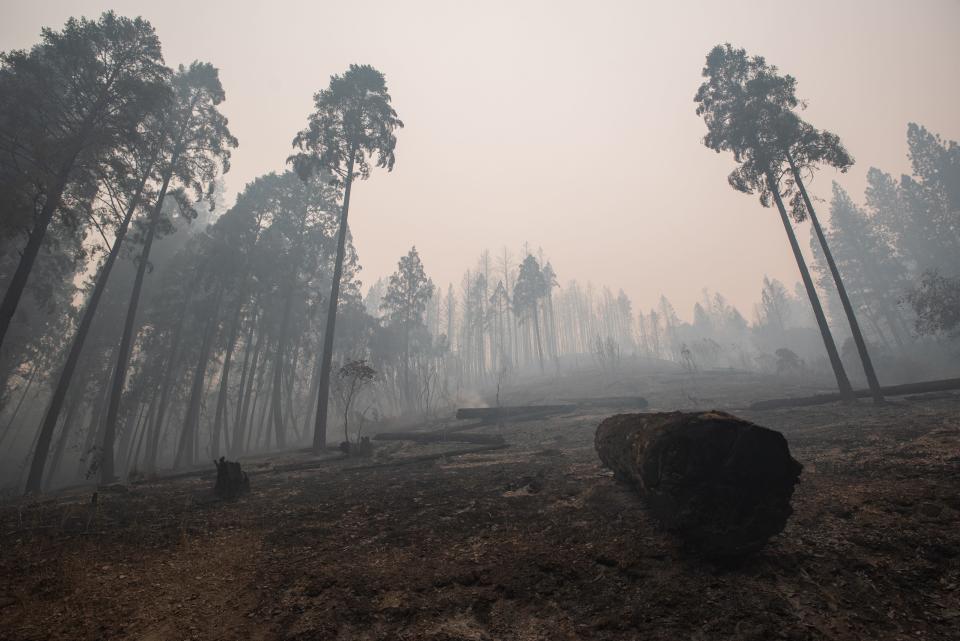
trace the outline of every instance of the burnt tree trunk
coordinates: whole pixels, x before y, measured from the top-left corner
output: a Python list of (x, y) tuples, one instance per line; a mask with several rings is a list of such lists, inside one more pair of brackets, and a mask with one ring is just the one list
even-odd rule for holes
[(217, 460), (214, 460), (217, 470), (217, 475), (214, 492), (218, 498), (227, 499), (235, 498), (250, 491), (250, 487), (248, 475), (242, 471), (239, 462), (227, 461), (224, 456)]
[(784, 435), (723, 412), (712, 411), (699, 413), (682, 412), (615, 415), (604, 420), (596, 430), (595, 447), (603, 463), (614, 471), (616, 477), (636, 488), (663, 527), (708, 556), (733, 557), (754, 552), (762, 548), (768, 539), (782, 531), (792, 511), (790, 500), (803, 467), (791, 457)]
[[(221, 429), (223, 429), (225, 439), (229, 440), (229, 432), (225, 428), (230, 370), (234, 351), (242, 322), (242, 312), (246, 297), (247, 281), (244, 277), (240, 295), (237, 298), (237, 305), (231, 317), (231, 322), (226, 344), (223, 365), (221, 371), (220, 382), (216, 409), (212, 432), (211, 452), (214, 458), (218, 457), (219, 453)], [(226, 450), (230, 449), (228, 444)]]
[(318, 392), (317, 407), (312, 446), (313, 454), (320, 454), (326, 446), (327, 434), (327, 417), (329, 401), (329, 393), (336, 319), (343, 266), (345, 255), (345, 243), (348, 230), (348, 221), (349, 207), (357, 149), (355, 144), (350, 151), (346, 178), (344, 182), (344, 192), (337, 239), (337, 251), (331, 285), (331, 292), (328, 304), (328, 312), (325, 324)]
[(789, 219), (779, 191), (779, 187), (771, 172), (767, 172), (767, 184), (773, 196), (792, 249), (806, 291), (830, 362), (836, 378), (839, 392), (844, 400), (853, 400), (853, 389), (845, 371), (815, 287)]
[(198, 455), (196, 441), (198, 434), (202, 400), (204, 396), (204, 384), (207, 367), (210, 359), (213, 340), (218, 330), (218, 320), (223, 291), (223, 285), (219, 285), (212, 311), (207, 322), (194, 375), (185, 419), (177, 452), (175, 457), (174, 468), (179, 467), (183, 460), (189, 466), (194, 464)]
[(812, 225), (836, 286), (841, 303), (851, 329), (852, 336), (856, 346), (874, 402), (882, 402), (883, 398), (875, 371), (853, 307), (850, 301), (840, 273), (806, 189), (792, 156), (788, 150), (787, 157), (793, 176), (811, 220)]

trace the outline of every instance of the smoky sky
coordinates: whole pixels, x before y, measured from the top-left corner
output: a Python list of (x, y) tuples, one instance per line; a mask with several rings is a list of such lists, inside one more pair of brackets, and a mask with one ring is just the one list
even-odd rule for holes
[[(908, 170), (905, 126), (913, 120), (950, 139), (960, 138), (960, 2), (822, 1), (788, 4), (753, 2), (367, 1), (357, 2), (114, 2), (1, 0), (0, 50), (31, 46), (43, 26), (58, 27), (71, 15), (93, 17), (107, 9), (148, 18), (159, 32), (168, 65), (205, 59), (219, 68), (228, 99), (223, 108), (240, 143), (225, 181), (230, 199), (257, 175), (282, 169), (296, 131), (304, 126), (314, 92), (352, 63), (369, 63), (383, 71), (405, 128), (399, 132), (396, 169), (390, 174), (380, 171), (354, 189), (350, 220), (366, 285), (394, 270), (397, 259), (415, 244), (437, 285), (456, 284), (484, 249), (510, 248), (518, 264), (523, 243), (551, 258), (562, 284), (571, 278), (626, 291), (636, 307), (647, 309), (665, 293), (685, 319), (704, 288), (723, 293), (750, 318), (765, 273), (792, 286), (799, 277), (777, 214), (726, 185), (733, 158), (706, 150), (700, 141), (705, 129), (692, 104), (706, 52), (724, 41), (761, 55), (798, 79), (798, 94), (808, 101), (807, 119), (839, 134), (858, 162), (847, 174), (821, 171), (811, 185), (826, 218), (831, 181), (836, 179), (860, 202), (867, 169), (873, 165), (897, 175)], [(810, 233), (805, 224), (798, 233), (806, 251)]]

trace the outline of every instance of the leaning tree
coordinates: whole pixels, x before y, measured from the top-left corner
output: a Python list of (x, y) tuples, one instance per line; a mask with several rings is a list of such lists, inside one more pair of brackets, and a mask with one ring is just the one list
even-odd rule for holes
[(796, 186), (791, 205), (793, 219), (799, 222), (809, 217), (835, 285), (859, 355), (873, 399), (876, 403), (883, 400), (878, 380), (858, 321), (836, 262), (804, 183), (804, 172), (809, 176), (821, 165), (831, 166), (844, 172), (854, 163), (853, 159), (835, 134), (817, 129), (805, 122), (793, 111), (784, 111), (776, 120), (776, 144), (785, 156), (790, 171), (788, 182)]
[(318, 453), (326, 445), (327, 415), (336, 315), (345, 253), (350, 197), (353, 179), (368, 179), (373, 165), (392, 171), (395, 160), (394, 151), (396, 144), (395, 130), (404, 126), (392, 106), (384, 75), (370, 65), (352, 65), (344, 74), (332, 76), (328, 87), (314, 95), (315, 111), (308, 117), (308, 127), (296, 135), (292, 145), (299, 151), (288, 159), (302, 178), (329, 173), (336, 186), (343, 189), (342, 203), (337, 242), (337, 247), (321, 360), (316, 419), (313, 439), (313, 450)]
[[(88, 336), (114, 267), (118, 259), (134, 215), (141, 206), (149, 181), (154, 175), (163, 140), (161, 117), (168, 97), (156, 103), (153, 117), (144, 120), (136, 139), (113, 151), (112, 159), (100, 173), (100, 180), (105, 193), (104, 208), (119, 216), (110, 248), (94, 280), (92, 289), (86, 301), (54, 388), (40, 429), (28, 479), (27, 491), (39, 491), (45, 464), (54, 431), (63, 410), (69, 390)], [(61, 439), (65, 439), (71, 425), (65, 422)]]
[(812, 279), (784, 205), (781, 180), (788, 166), (787, 150), (782, 146), (786, 119), (784, 115), (800, 105), (795, 93), (795, 79), (790, 76), (782, 76), (760, 56), (748, 56), (745, 51), (727, 44), (715, 47), (708, 55), (702, 74), (706, 79), (700, 86), (694, 99), (697, 104), (696, 113), (704, 118), (708, 130), (702, 142), (715, 152), (731, 151), (738, 165), (727, 180), (734, 189), (748, 194), (759, 193), (761, 204), (768, 208), (772, 199), (779, 212), (830, 361), (842, 398), (853, 399), (853, 390), (845, 371)]
[(121, 395), (124, 388), (135, 331), (135, 322), (151, 248), (161, 221), (166, 196), (174, 183), (173, 195), (182, 212), (192, 212), (186, 189), (192, 189), (198, 197), (206, 190), (208, 194), (213, 194), (212, 182), (219, 173), (229, 170), (230, 149), (237, 147), (237, 141), (229, 132), (226, 119), (217, 109), (225, 97), (217, 69), (208, 63), (194, 62), (188, 67), (181, 65), (172, 82), (175, 96), (166, 122), (165, 157), (162, 162), (160, 189), (146, 225), (145, 235), (118, 351), (117, 359), (111, 386), (103, 439), (100, 471), (102, 482), (111, 482), (114, 476), (114, 447)]
[(1, 348), (48, 231), (72, 186), (95, 184), (101, 168), (115, 158), (110, 152), (139, 136), (138, 126), (165, 91), (169, 72), (163, 63), (159, 41), (150, 23), (140, 18), (130, 20), (107, 11), (96, 21), (71, 18), (60, 32), (44, 28), (41, 42), (28, 51), (12, 51), (0, 55), (0, 165), (3, 226), (17, 220), (30, 231), (0, 305), (0, 346)]

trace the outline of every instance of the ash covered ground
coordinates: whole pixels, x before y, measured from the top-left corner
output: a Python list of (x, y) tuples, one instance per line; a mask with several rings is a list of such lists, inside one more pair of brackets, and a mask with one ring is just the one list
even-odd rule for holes
[[(583, 395), (640, 394), (649, 399), (652, 409), (720, 408), (784, 433), (804, 469), (787, 529), (757, 555), (736, 565), (718, 566), (687, 551), (654, 523), (633, 491), (615, 481), (593, 452), (593, 431), (603, 418), (620, 410), (591, 407), (540, 420), (474, 428), (470, 432), (502, 434), (508, 446), (498, 449), (461, 443), (384, 443), (370, 460), (290, 454), (243, 461), (253, 492), (235, 501), (217, 501), (211, 494), (213, 466), (202, 472), (101, 490), (91, 504), (92, 488), (77, 488), (39, 499), (13, 499), (0, 506), (0, 639), (425, 639), (433, 641), (523, 639), (957, 639), (960, 632), (960, 395), (947, 393), (895, 398), (878, 407), (866, 402), (763, 411), (745, 410), (751, 400), (816, 391), (737, 372), (713, 372), (690, 376), (645, 374), (614, 380), (563, 377), (513, 390), (512, 402), (550, 402)], [(437, 421), (404, 429), (441, 429)]]

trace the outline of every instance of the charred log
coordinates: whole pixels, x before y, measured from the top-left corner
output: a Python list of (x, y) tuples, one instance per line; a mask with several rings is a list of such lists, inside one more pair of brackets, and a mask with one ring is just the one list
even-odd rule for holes
[(790, 501), (802, 467), (790, 454), (786, 440), (781, 433), (753, 424), (722, 411), (696, 413), (621, 414), (607, 418), (597, 428), (595, 446), (600, 458), (619, 480), (629, 483), (637, 490), (655, 517), (665, 528), (707, 556), (734, 557), (755, 552), (764, 546), (768, 539), (782, 531), (792, 511)]
[(504, 407), (470, 408), (458, 408), (456, 418), (460, 420), (471, 419), (480, 419), (487, 422), (532, 420), (558, 414), (568, 413), (576, 409), (577, 405), (566, 404), (562, 405), (551, 405)]
[(617, 396), (615, 397), (599, 397), (572, 399), (563, 399), (569, 402), (575, 404), (580, 408), (603, 408), (640, 410), (645, 409), (650, 405), (646, 398), (637, 396)]
[[(882, 396), (898, 396), (952, 391), (960, 389), (960, 378), (954, 378), (886, 386), (878, 388)], [(792, 407), (801, 407), (827, 404), (843, 400), (839, 393), (827, 393), (812, 396), (772, 399), (754, 402), (750, 406), (750, 410), (765, 410)], [(872, 395), (870, 390), (855, 390), (852, 395), (856, 398), (868, 398)]]
[(437, 431), (423, 432), (392, 432), (377, 434), (372, 438), (377, 441), (385, 441), (408, 440), (421, 443), (458, 442), (477, 444), (500, 444), (504, 442), (503, 437), (499, 435), (458, 432), (448, 433)]

